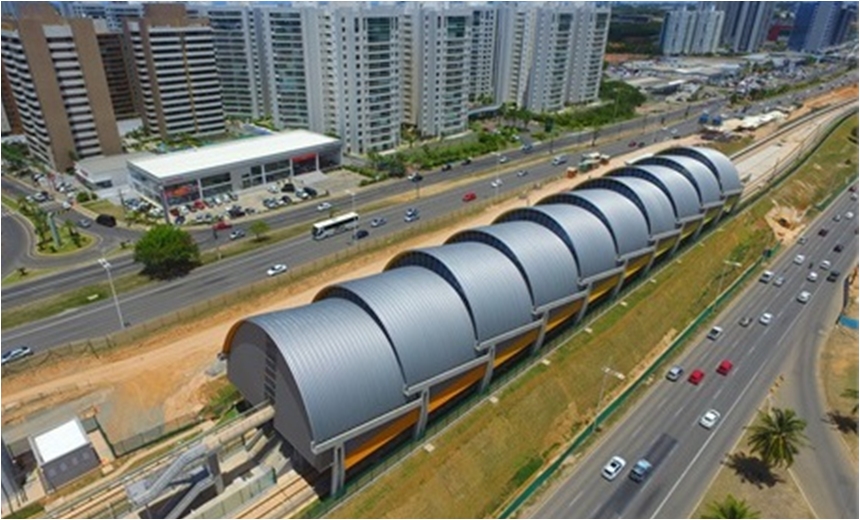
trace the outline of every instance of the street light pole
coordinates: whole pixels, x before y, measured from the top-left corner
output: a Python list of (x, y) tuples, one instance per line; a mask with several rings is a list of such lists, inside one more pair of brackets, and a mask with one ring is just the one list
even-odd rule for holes
[[(351, 199), (351, 212), (355, 214), (355, 192), (351, 191), (352, 190), (347, 190), (346, 193), (350, 195)], [(356, 228), (358, 227), (358, 223), (352, 230), (351, 237), (351, 243), (354, 243), (355, 241)]]
[(599, 420), (601, 412), (601, 408), (605, 387), (606, 376), (611, 374), (612, 375), (620, 380), (624, 380), (624, 375), (616, 371), (611, 368), (612, 362), (611, 356), (608, 364), (602, 368), (603, 374), (601, 381), (601, 385), (595, 414), (595, 418), (592, 424), (592, 434), (596, 431), (599, 425)]
[(729, 266), (734, 267), (741, 267), (742, 265), (741, 263), (724, 260), (723, 263), (724, 265), (720, 275), (718, 286), (718, 290), (716, 298), (719, 298), (722, 291), (722, 285), (723, 279), (726, 274), (727, 270)]
[(99, 258), (98, 262), (105, 270), (107, 274), (114, 301), (115, 306), (120, 324), (122, 329), (124, 329), (126, 325), (122, 314), (119, 302), (113, 281), (110, 268), (111, 268), (111, 264), (107, 259), (103, 258)]

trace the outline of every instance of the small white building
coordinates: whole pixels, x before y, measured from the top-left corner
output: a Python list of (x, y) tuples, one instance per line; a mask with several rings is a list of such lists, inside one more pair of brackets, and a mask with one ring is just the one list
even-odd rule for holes
[(85, 431), (79, 419), (75, 418), (67, 422), (40, 434), (30, 437), (30, 444), (39, 468), (41, 477), (46, 490), (52, 491), (69, 482), (100, 466), (100, 460)]
[(326, 169), (340, 165), (342, 156), (342, 145), (340, 140), (304, 130), (295, 130), (274, 134), (249, 138), (147, 158), (128, 161), (130, 183), (135, 190), (155, 201), (162, 201), (166, 213), (170, 207), (228, 192), (234, 192), (315, 171)]

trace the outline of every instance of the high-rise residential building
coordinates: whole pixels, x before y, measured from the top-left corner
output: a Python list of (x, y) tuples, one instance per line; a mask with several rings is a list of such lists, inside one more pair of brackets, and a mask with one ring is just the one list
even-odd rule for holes
[(558, 111), (567, 103), (579, 103), (597, 99), (610, 15), (609, 7), (590, 3), (558, 2), (505, 4), (500, 6), (496, 63), (497, 67), (496, 82), (501, 101), (512, 102), (533, 112)]
[(265, 115), (261, 76), (261, 59), (257, 39), (257, 26), (255, 18), (255, 10), (246, 5), (216, 4), (194, 5), (198, 16), (207, 18), (212, 29), (216, 63), (221, 84), (222, 96), (225, 113), (230, 116), (249, 118), (258, 118)]
[(821, 1), (817, 2), (803, 2), (798, 4), (795, 14), (795, 22), (789, 37), (788, 46), (792, 51), (819, 52), (829, 47), (841, 44), (845, 41), (848, 28), (856, 18), (856, 6), (848, 5), (841, 2)]
[(140, 18), (143, 14), (144, 10), (144, 4), (136, 2), (128, 2), (112, 1), (104, 2), (81, 1), (77, 2), (63, 2), (59, 4), (60, 8), (64, 11), (64, 15), (68, 17), (84, 17), (105, 20), (109, 31), (118, 32), (122, 32), (124, 21), (128, 19)]
[(0, 79), (2, 82), (2, 102), (3, 118), (6, 124), (8, 124), (8, 129), (4, 129), (4, 136), (8, 133), (18, 135), (23, 134), (23, 128), (19, 112), (14, 97), (9, 75), (4, 73)]
[(470, 76), (469, 95), (471, 101), (478, 101), (492, 99), (495, 103), (495, 72), (496, 68), (495, 53), (497, 34), (498, 10), (495, 6), (488, 4), (471, 6), (471, 38), (469, 78)]
[(186, 134), (199, 136), (225, 133), (226, 129), (218, 71), (216, 66), (212, 30), (205, 19), (190, 19), (182, 4), (146, 4), (143, 18), (126, 20), (126, 38), (134, 60), (135, 89), (139, 112), (147, 129), (164, 137)]
[(134, 101), (131, 77), (131, 66), (128, 62), (122, 33), (108, 29), (106, 21), (102, 19), (95, 19), (93, 22), (105, 75), (107, 82), (115, 117), (119, 120), (134, 118), (138, 117)]
[(721, 45), (725, 47), (732, 52), (739, 53), (756, 53), (764, 41), (770, 25), (774, 7), (774, 2), (756, 1), (724, 1), (716, 3), (718, 9), (725, 12), (721, 38)]
[(2, 26), (2, 48), (3, 76), (8, 78), (31, 154), (58, 171), (66, 170), (78, 159), (95, 156), (121, 153), (122, 149), (93, 21), (86, 19), (62, 19), (48, 2), (33, 2), (20, 8), (18, 20), (4, 20)]
[(402, 30), (403, 38), (403, 122), (414, 125), (422, 135), (446, 135), (461, 132), (467, 128), (469, 104), (472, 55), (470, 51), (472, 43), (472, 9), (462, 4), (433, 3), (424, 5), (414, 4), (407, 6), (403, 18)]
[[(321, 24), (319, 30), (322, 40), (321, 61), (317, 62), (312, 55), (307, 55), (311, 68), (317, 68), (316, 62), (324, 64), (322, 85), (325, 117), (324, 132), (338, 134), (348, 152), (361, 154), (390, 149), (399, 145), (402, 108), (401, 88), (402, 74), (400, 25), (402, 8), (394, 3), (354, 3), (334, 4), (319, 6)], [(310, 88), (317, 88), (318, 83), (310, 82)]]
[(660, 39), (661, 52), (665, 55), (686, 55), (707, 54), (716, 52), (719, 44), (725, 13), (713, 8), (690, 10), (683, 9), (667, 12), (664, 18)]

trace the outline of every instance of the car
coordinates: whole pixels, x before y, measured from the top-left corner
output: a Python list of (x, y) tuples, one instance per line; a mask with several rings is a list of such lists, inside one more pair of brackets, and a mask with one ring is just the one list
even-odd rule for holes
[(844, 249), (844, 246), (841, 244), (836, 244), (833, 249), (833, 251), (837, 253), (841, 253)]
[(409, 177), (408, 175), (408, 180), (412, 181), (413, 182), (419, 182), (423, 180), (423, 176), (421, 174), (417, 173), (412, 173)]
[(810, 271), (807, 276), (806, 279), (811, 282), (816, 282), (818, 278), (818, 274), (814, 271)]
[(828, 275), (826, 279), (829, 282), (836, 282), (841, 274), (839, 271), (833, 270)]
[(563, 155), (558, 155), (553, 158), (552, 160), (552, 164), (553, 166), (557, 166), (563, 164), (567, 162), (567, 156), (562, 154)]
[(450, 163), (446, 163), (441, 167), (441, 171), (448, 171), (452, 169), (452, 165)]
[(842, 217), (842, 215), (841, 214), (837, 214), (833, 216), (832, 220), (835, 222), (840, 222)]
[[(295, 192), (296, 190), (295, 185), (292, 183), (285, 183), (281, 188), (281, 192), (284, 193), (288, 193)], [(233, 199), (234, 201), (237, 199)]]
[(62, 208), (65, 210), (69, 210), (72, 208), (72, 204), (71, 203), (67, 201), (63, 201), (62, 204)]
[(739, 325), (743, 327), (746, 327), (750, 325), (752, 321), (752, 317), (746, 316), (739, 321)]
[(677, 381), (684, 372), (683, 367), (679, 366), (680, 365), (675, 365), (669, 369), (666, 375), (666, 379), (670, 381)]
[(698, 385), (702, 381), (704, 377), (704, 373), (701, 369), (697, 369), (692, 371), (687, 381), (694, 385)]
[(474, 200), (477, 198), (475, 193), (473, 192), (469, 192), (465, 194), (464, 194), (462, 198), (463, 202), (469, 202)]
[(522, 152), (527, 153), (533, 150), (533, 145), (529, 143), (526, 144), (522, 145), (521, 150)]
[(829, 232), (830, 231), (826, 228), (823, 228), (819, 230), (818, 235), (822, 237), (826, 236)]
[(92, 223), (91, 219), (85, 218), (81, 218), (77, 223), (79, 227), (83, 228), (87, 228), (91, 227)]
[(499, 164), (503, 164), (508, 162), (508, 160), (507, 156), (501, 156), (498, 160)]
[(301, 200), (306, 200), (310, 198), (310, 196), (304, 189), (300, 189), (295, 192), (295, 196), (299, 198)]
[(633, 148), (637, 147), (638, 145), (637, 141), (631, 141), (628, 143), (628, 147)]
[(106, 214), (99, 214), (96, 218), (96, 223), (106, 227), (116, 227), (116, 219), (114, 216)]
[(498, 188), (502, 186), (503, 185), (503, 181), (499, 178), (496, 178), (496, 179), (492, 181), (490, 185), (494, 188)]
[(721, 417), (720, 413), (716, 410), (710, 409), (700, 418), (699, 423), (701, 426), (709, 430), (713, 428), (719, 421)]
[(288, 268), (285, 264), (275, 264), (267, 270), (267, 276), (271, 277), (286, 272)]
[(774, 279), (773, 285), (777, 287), (781, 287), (785, 282), (785, 277), (783, 276), (779, 276)]
[(806, 244), (808, 241), (808, 237), (804, 236), (802, 236), (798, 239), (798, 243), (802, 245)]
[(360, 240), (365, 238), (369, 236), (369, 232), (366, 230), (357, 230), (355, 234), (355, 238), (356, 240)]
[(308, 196), (313, 198), (318, 196), (318, 191), (310, 186), (306, 186), (305, 188), (304, 186), (304, 191)]
[(802, 265), (805, 261), (805, 256), (801, 254), (799, 254), (794, 257), (793, 262), (794, 264), (798, 265)]
[(319, 204), (318, 205), (316, 209), (321, 212), (324, 211), (330, 210), (333, 206), (329, 203), (327, 202), (323, 202)]
[(418, 210), (414, 208), (410, 208), (406, 210), (404, 217), (404, 222), (409, 223), (418, 220), (420, 217)]
[(607, 464), (603, 468), (601, 472), (602, 477), (610, 481), (614, 480), (623, 469), (626, 465), (626, 461), (622, 458), (618, 456), (613, 456)]
[(526, 170), (520, 170), (516, 172), (516, 176), (519, 177), (523, 177), (528, 175), (530, 171)]
[(770, 324), (772, 322), (773, 316), (770, 312), (766, 312), (761, 315), (759, 319), (759, 323), (766, 326)]
[(851, 219), (854, 217), (854, 213), (850, 211), (848, 211), (847, 213), (846, 211), (845, 218), (847, 219)]
[(831, 262), (830, 261), (825, 259), (824, 261), (823, 259), (819, 265), (820, 269), (825, 270), (829, 270), (831, 266)]
[(798, 294), (797, 298), (797, 301), (804, 304), (808, 302), (812, 294), (808, 291), (803, 291)]
[(856, 201), (858, 200), (858, 196), (857, 193), (851, 193), (851, 195), (850, 197), (852, 201)]
[(733, 367), (732, 361), (726, 360), (721, 361), (717, 368), (717, 373), (722, 375), (726, 375), (730, 372)]
[(471, 158), (467, 158), (463, 160), (461, 164), (464, 165), (468, 165), (472, 163), (472, 159)]
[(230, 240), (237, 240), (237, 239), (245, 237), (246, 235), (245, 231), (241, 229), (236, 229), (232, 231), (231, 232), (229, 236)]
[(653, 469), (652, 464), (648, 460), (643, 458), (638, 461), (637, 462), (632, 469), (628, 477), (635, 482), (640, 483), (644, 481), (649, 475)]
[(220, 220), (214, 224), (213, 229), (218, 230), (224, 230), (228, 229), (232, 227), (232, 225), (229, 221)]
[(5, 365), (12, 362), (23, 358), (32, 355), (33, 353), (31, 348), (27, 346), (20, 346), (3, 353), (0, 359), (0, 364)]
[(268, 186), (267, 189), (270, 193), (276, 193), (278, 192), (278, 188), (277, 185), (273, 184), (272, 184)]
[(378, 217), (380, 218), (375, 218), (371, 220), (370, 225), (374, 228), (379, 227), (387, 223), (387, 220), (383, 217)]
[(762, 274), (759, 279), (760, 282), (764, 283), (768, 283), (772, 280), (775, 275), (775, 273), (771, 271), (767, 270), (762, 273)]
[(279, 198), (279, 200), (285, 205), (293, 204), (292, 203), (293, 201), (292, 200), (288, 195), (284, 195)]
[(176, 217), (175, 216), (174, 223), (177, 225), (183, 225), (186, 221), (186, 217), (182, 215), (180, 215)]
[(721, 336), (723, 332), (723, 328), (719, 326), (715, 326), (707, 333), (707, 338), (711, 340), (715, 340), (720, 336)]

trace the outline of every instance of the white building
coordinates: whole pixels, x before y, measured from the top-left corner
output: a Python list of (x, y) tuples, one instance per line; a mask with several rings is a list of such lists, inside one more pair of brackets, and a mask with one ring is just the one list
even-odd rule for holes
[(498, 9), (493, 5), (471, 5), (471, 36), (469, 82), (469, 96), (471, 100), (478, 100), (481, 96), (495, 98), (496, 42), (497, 37)]
[(467, 129), (472, 56), (470, 50), (473, 41), (471, 35), (472, 9), (461, 4), (432, 3), (423, 5), (413, 4), (407, 7), (403, 19), (403, 120), (418, 127), (420, 134), (431, 136), (453, 134)]
[(83, 17), (106, 20), (107, 26), (110, 31), (118, 32), (123, 30), (123, 24), (126, 19), (140, 18), (143, 14), (143, 4), (136, 2), (63, 2), (58, 5), (66, 17)]
[(184, 6), (178, 4), (146, 4), (144, 18), (126, 21), (126, 37), (132, 50), (136, 80), (138, 111), (150, 132), (158, 133), (163, 137), (185, 134), (201, 136), (225, 133), (225, 125), (221, 88), (215, 57), (212, 29), (203, 20), (187, 18)]
[(691, 55), (715, 53), (718, 47), (725, 16), (725, 12), (713, 9), (689, 10), (681, 9), (666, 13), (661, 32), (660, 46), (663, 55)]

